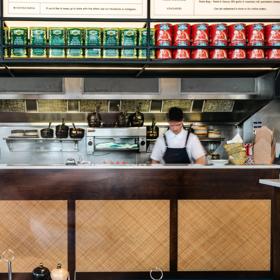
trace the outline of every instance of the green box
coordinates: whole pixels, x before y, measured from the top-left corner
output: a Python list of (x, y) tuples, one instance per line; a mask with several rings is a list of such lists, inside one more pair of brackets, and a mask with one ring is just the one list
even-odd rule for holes
[[(121, 29), (121, 45), (124, 46), (132, 46), (136, 47), (137, 43), (137, 29), (132, 28), (130, 29)], [(121, 58), (137, 58), (137, 52), (136, 48), (126, 48), (121, 50)]]
[[(119, 29), (117, 28), (107, 28), (103, 29), (103, 46), (107, 47), (110, 46), (119, 46)], [(119, 58), (119, 49), (107, 49), (105, 48), (103, 52), (103, 58)]]
[[(67, 28), (67, 45), (70, 46), (82, 46), (83, 44), (83, 36), (84, 32), (83, 28)], [(72, 48), (67, 48), (67, 57), (78, 58), (82, 58), (83, 56), (83, 49), (81, 48), (76, 48), (70, 49)]]
[[(63, 28), (49, 28), (49, 44), (50, 46), (54, 45), (59, 46), (64, 46), (66, 41), (65, 38), (65, 29)], [(54, 58), (65, 58), (65, 48), (50, 48), (49, 53), (49, 57)]]
[[(102, 32), (100, 28), (86, 28), (85, 31), (85, 45), (92, 45), (101, 46), (101, 38)], [(101, 49), (99, 48), (86, 48), (85, 51), (85, 57), (88, 58), (101, 58)]]
[[(9, 44), (9, 35), (8, 28), (6, 27), (4, 27), (3, 32), (3, 44), (5, 45)], [(8, 57), (8, 52), (9, 54), (8, 49), (8, 47), (5, 47), (3, 48), (4, 52), (4, 56), (7, 57)]]
[[(47, 28), (43, 27), (31, 27), (30, 30), (30, 44), (35, 46), (46, 45), (47, 43)], [(46, 58), (47, 56), (46, 46), (42, 48), (31, 48), (30, 51), (30, 57), (35, 58)]]
[[(10, 41), (12, 45), (27, 45), (28, 41), (28, 28), (23, 27), (19, 28), (15, 27), (11, 27), (10, 30)], [(28, 52), (26, 47), (11, 47), (11, 57), (27, 57)]]
[[(147, 33), (148, 33), (146, 28), (140, 28), (139, 31), (139, 47), (143, 47), (147, 46), (147, 41), (148, 43), (147, 37), (148, 37)], [(154, 46), (155, 44), (155, 31), (154, 29), (150, 29), (150, 46)], [(145, 49), (139, 49), (139, 53), (138, 58), (141, 59), (147, 59), (147, 50)], [(154, 49), (150, 49), (150, 58), (155, 58), (155, 51)]]

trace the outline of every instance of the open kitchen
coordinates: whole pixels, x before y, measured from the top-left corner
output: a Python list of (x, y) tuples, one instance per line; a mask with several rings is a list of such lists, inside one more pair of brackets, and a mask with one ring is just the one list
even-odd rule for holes
[[(0, 11), (0, 273), (0, 279), (42, 280), (137, 279), (280, 279), (280, 118), (280, 6), (279, 2), (249, 1), (188, 1), (170, 0), (125, 1), (114, 3), (89, 0), (85, 3), (63, 0), (57, 3), (51, 0), (38, 1), (1, 0)], [(180, 133), (184, 133), (183, 146), (169, 145)], [(200, 152), (192, 152), (190, 143), (195, 143)], [(156, 157), (163, 148), (163, 156)], [(173, 161), (174, 154), (181, 159)]]

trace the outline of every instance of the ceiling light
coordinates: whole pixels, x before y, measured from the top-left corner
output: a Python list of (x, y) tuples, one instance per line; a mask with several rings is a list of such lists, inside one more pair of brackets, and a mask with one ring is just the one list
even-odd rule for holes
[(111, 66), (105, 67), (95, 67), (97, 66), (92, 67), (88, 66), (85, 67), (77, 66), (78, 67), (72, 66), (67, 67), (63, 66), (64, 67), (59, 66), (55, 67), (57, 66), (9, 66), (11, 67), (7, 67), (11, 70), (19, 70), (17, 69), (26, 70), (120, 70), (118, 71), (125, 70), (142, 70), (142, 68), (140, 67), (109, 67)]

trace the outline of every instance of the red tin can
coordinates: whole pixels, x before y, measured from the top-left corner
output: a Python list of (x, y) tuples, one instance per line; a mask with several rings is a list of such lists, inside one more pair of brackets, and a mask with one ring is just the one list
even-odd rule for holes
[(177, 24), (173, 26), (173, 38), (174, 46), (188, 46), (190, 45), (191, 35), (191, 25), (189, 24), (185, 24), (185, 23), (183, 24)]
[(177, 49), (179, 50), (174, 50), (173, 53), (173, 59), (190, 59), (191, 55), (190, 57), (190, 50), (184, 49)]
[(251, 49), (247, 50), (247, 58), (250, 59), (264, 59), (265, 57), (264, 50), (262, 49)]
[(218, 23), (220, 24), (214, 24), (210, 25), (209, 29), (210, 33), (210, 45), (213, 46), (225, 46), (227, 45), (228, 37), (228, 32), (227, 25), (223, 23)]
[(159, 59), (172, 59), (172, 51), (169, 49), (157, 49), (156, 52), (156, 58)]
[(243, 49), (232, 49), (228, 51), (228, 58), (231, 59), (246, 59), (246, 51)]
[(265, 26), (265, 33), (266, 43), (268, 46), (279, 45), (280, 45), (280, 23), (276, 23), (274, 24), (270, 24)]
[(280, 49), (269, 49), (271, 50), (267, 50), (266, 53), (266, 58), (269, 59), (280, 59)]
[(245, 30), (246, 25), (242, 23), (237, 23), (239, 24), (233, 24), (228, 26), (228, 33), (229, 41), (229, 45), (233, 46), (236, 45), (243, 46), (241, 45), (246, 45), (246, 28)]
[(210, 59), (227, 59), (227, 51), (223, 49), (214, 49), (210, 50)]
[(192, 25), (191, 29), (192, 37), (192, 41), (194, 46), (201, 45), (208, 45), (209, 41), (209, 31), (208, 24), (202, 23), (200, 24), (196, 24)]
[(252, 156), (253, 154), (253, 143), (248, 143), (244, 144), (244, 147), (246, 151), (246, 156)]
[(194, 59), (208, 59), (209, 57), (208, 50), (206, 49), (194, 49), (191, 53), (191, 58)]
[(155, 25), (155, 30), (156, 46), (172, 46), (172, 25), (168, 23), (161, 23), (163, 24), (159, 24)]
[(246, 30), (247, 44), (249, 46), (259, 46), (264, 45), (265, 39), (264, 32), (264, 24), (260, 23), (254, 23), (256, 24), (251, 24), (246, 26)]

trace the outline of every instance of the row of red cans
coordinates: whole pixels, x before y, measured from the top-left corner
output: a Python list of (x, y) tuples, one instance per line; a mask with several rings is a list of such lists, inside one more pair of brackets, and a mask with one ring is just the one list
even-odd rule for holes
[(234, 49), (228, 50), (220, 49), (213, 49), (209, 51), (206, 49), (195, 49), (191, 51), (186, 49), (171, 50), (167, 49), (156, 49), (156, 58), (159, 59), (217, 59), (265, 59), (263, 58), (272, 59), (280, 59), (280, 49), (272, 49), (265, 51), (262, 49), (252, 49), (248, 50), (240, 49)]
[(239, 23), (228, 25), (223, 23), (219, 23), (210, 25), (206, 23), (195, 24), (191, 25), (187, 23), (177, 24), (173, 25), (169, 23), (155, 24), (156, 40), (156, 45), (159, 46), (185, 46), (183, 45), (206, 46), (209, 44), (213, 46), (224, 46), (228, 45), (237, 46), (245, 46), (246, 44), (250, 46), (258, 45), (279, 46), (280, 44), (280, 23), (277, 23), (265, 25), (262, 23), (256, 23), (247, 25), (243, 23)]

